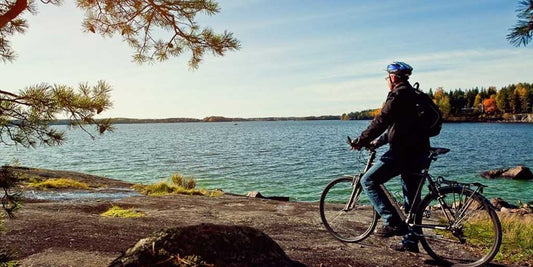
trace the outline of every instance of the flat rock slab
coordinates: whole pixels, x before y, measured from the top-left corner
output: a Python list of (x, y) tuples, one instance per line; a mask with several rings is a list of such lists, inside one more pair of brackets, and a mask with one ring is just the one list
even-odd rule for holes
[[(400, 242), (401, 236), (385, 239), (371, 236), (360, 243), (348, 244), (336, 240), (326, 231), (320, 220), (318, 203), (278, 201), (226, 194), (220, 197), (211, 197), (176, 195), (159, 197), (133, 196), (113, 199), (101, 198), (25, 200), (22, 208), (16, 212), (14, 219), (5, 219), (6, 232), (0, 233), (0, 251), (15, 251), (14, 257), (20, 260), (23, 266), (107, 266), (140, 240), (164, 229), (197, 225), (204, 223), (252, 227), (266, 234), (279, 245), (289, 258), (309, 266), (428, 266), (435, 262), (424, 252), (418, 254), (394, 251), (390, 246)], [(51, 178), (64, 176), (106, 188), (115, 188), (120, 192), (129, 189), (131, 184), (119, 181), (72, 172), (67, 172), (29, 169), (32, 173)], [(102, 217), (101, 214), (113, 206), (118, 206), (122, 208), (132, 208), (143, 213), (143, 218), (126, 218)], [(66, 190), (48, 190), (52, 195)]]
[[(0, 250), (12, 249), (17, 252), (15, 256), (25, 262), (36, 262), (37, 256), (41, 264), (25, 266), (103, 266), (91, 262), (107, 262), (104, 266), (109, 264), (139, 240), (163, 229), (208, 223), (230, 225), (248, 226), (260, 230), (272, 238), (283, 250), (289, 258), (309, 266), (346, 266), (421, 266), (427, 265), (426, 260), (432, 260), (426, 253), (417, 254), (396, 252), (388, 246), (399, 242), (400, 238), (383, 239), (372, 236), (359, 244), (347, 244), (337, 241), (326, 231), (321, 222), (317, 203), (285, 202), (227, 195), (215, 198), (211, 197), (174, 195), (162, 197), (130, 197), (112, 201), (89, 200), (85, 201), (71, 201), (27, 202), (16, 214), (16, 218), (6, 220), (5, 226), (7, 231), (0, 235)], [(108, 218), (99, 215), (115, 205), (144, 212), (145, 216), (138, 218)]]

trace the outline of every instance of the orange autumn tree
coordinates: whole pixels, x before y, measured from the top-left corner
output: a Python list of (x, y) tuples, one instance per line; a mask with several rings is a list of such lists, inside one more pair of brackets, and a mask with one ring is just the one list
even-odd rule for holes
[(490, 96), (492, 97), (483, 100), (483, 104), (484, 112), (491, 115), (497, 112), (498, 110), (497, 103), (495, 95)]
[(371, 112), (371, 116), (373, 117), (376, 117), (380, 115), (381, 113), (381, 108), (377, 108), (379, 109), (375, 109)]

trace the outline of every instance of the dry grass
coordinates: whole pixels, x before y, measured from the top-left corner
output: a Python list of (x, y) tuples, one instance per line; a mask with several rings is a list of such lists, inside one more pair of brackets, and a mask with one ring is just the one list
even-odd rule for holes
[(85, 183), (81, 182), (68, 178), (52, 178), (54, 179), (49, 179), (42, 181), (37, 181), (29, 182), (28, 185), (30, 187), (39, 189), (44, 190), (53, 188), (58, 189), (89, 189), (89, 185)]
[(122, 208), (118, 206), (113, 206), (107, 211), (101, 214), (101, 216), (106, 217), (130, 218), (135, 218), (144, 216), (144, 214), (140, 211), (134, 210), (133, 208), (125, 209)]
[(170, 178), (156, 183), (147, 185), (137, 184), (132, 187), (134, 189), (146, 195), (153, 196), (159, 196), (176, 194), (195, 195), (199, 195), (213, 197), (217, 197), (223, 195), (223, 192), (218, 190), (209, 190), (201, 188), (199, 189), (196, 188), (196, 181), (192, 178), (188, 178), (183, 176), (179, 174), (173, 174)]

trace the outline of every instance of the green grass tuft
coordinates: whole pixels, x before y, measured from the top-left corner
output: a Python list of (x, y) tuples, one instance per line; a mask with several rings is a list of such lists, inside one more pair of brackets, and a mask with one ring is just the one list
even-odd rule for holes
[[(514, 265), (526, 265), (533, 262), (533, 214), (527, 214), (524, 216), (517, 214), (512, 214), (498, 213), (502, 229), (502, 243), (498, 253), (493, 260), (500, 263)], [(469, 232), (472, 239), (468, 240), (469, 243), (483, 249), (484, 245), (490, 244), (492, 240), (492, 222), (487, 219), (479, 219), (469, 221), (464, 230)], [(439, 233), (453, 238), (449, 231), (437, 231)], [(442, 218), (443, 222), (446, 220)]]
[(168, 179), (152, 184), (147, 185), (137, 184), (131, 187), (145, 195), (154, 196), (160, 196), (176, 194), (195, 195), (199, 195), (213, 197), (217, 197), (223, 195), (223, 192), (218, 190), (196, 189), (196, 181), (192, 178), (188, 178), (176, 173), (174, 174)]
[(49, 179), (42, 181), (35, 181), (28, 183), (28, 186), (31, 187), (39, 189), (44, 190), (52, 188), (59, 189), (89, 189), (89, 188), (88, 184), (81, 182), (68, 178), (52, 178), (54, 179)]
[(13, 259), (12, 255), (13, 253), (8, 251), (2, 250), (0, 250), (0, 267), (13, 267), (20, 266), (19, 262)]
[(504, 262), (505, 263), (509, 263), (521, 265), (533, 262), (533, 215), (529, 214), (530, 215), (523, 216), (516, 214), (504, 214), (500, 213), (499, 216), (501, 222), (503, 235), (501, 248), (495, 259), (495, 260)]
[(117, 206), (113, 206), (107, 211), (101, 214), (101, 216), (106, 217), (130, 218), (136, 218), (144, 216), (144, 215), (141, 211), (137, 211), (132, 208), (126, 209)]

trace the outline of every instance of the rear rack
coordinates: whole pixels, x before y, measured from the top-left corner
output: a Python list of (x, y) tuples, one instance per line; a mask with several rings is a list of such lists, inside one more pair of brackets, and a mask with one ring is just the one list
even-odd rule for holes
[(483, 193), (483, 188), (487, 187), (486, 185), (479, 183), (476, 182), (472, 183), (465, 183), (449, 180), (447, 180), (441, 176), (437, 177), (437, 183), (440, 185), (458, 186), (465, 187), (471, 189), (473, 188), (471, 187), (476, 187), (475, 192)]

